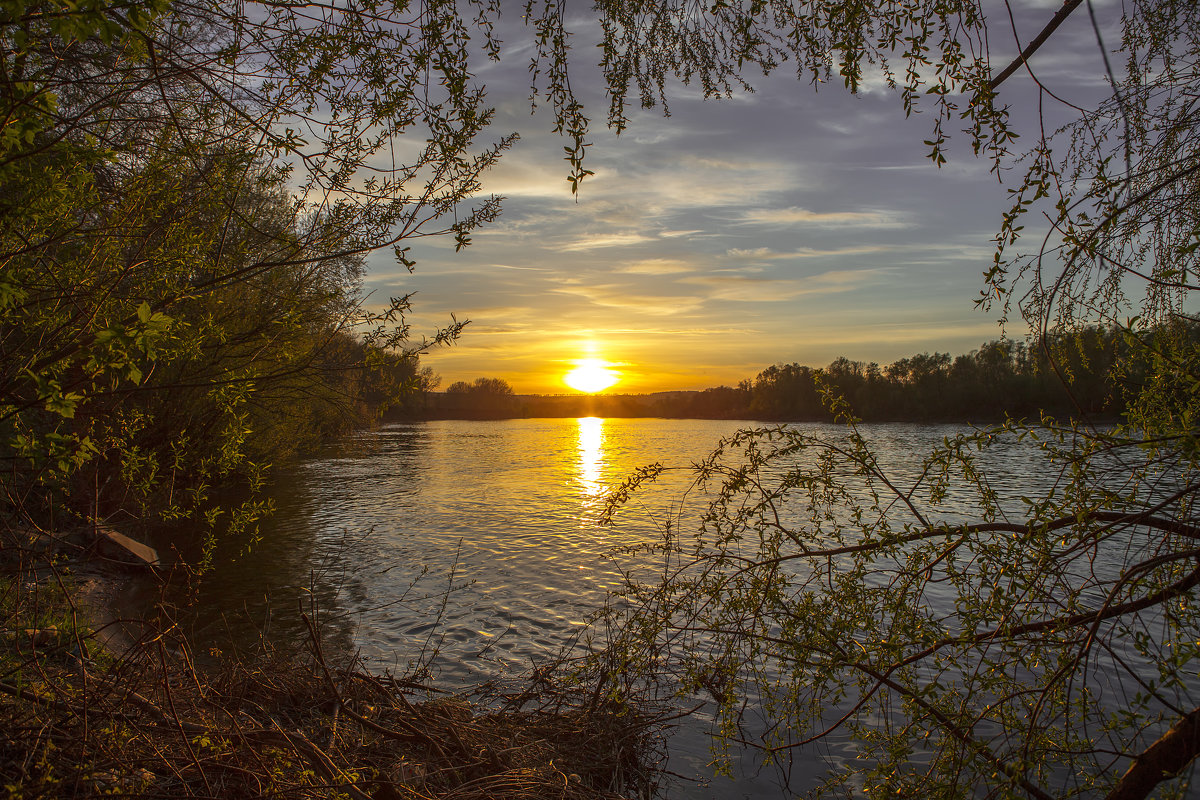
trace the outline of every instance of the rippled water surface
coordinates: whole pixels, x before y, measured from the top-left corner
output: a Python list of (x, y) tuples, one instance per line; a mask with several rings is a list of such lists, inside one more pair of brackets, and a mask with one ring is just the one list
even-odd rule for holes
[[(640, 466), (655, 462), (683, 465), (705, 457), (720, 438), (748, 424), (730, 421), (588, 418), (492, 421), (441, 421), (395, 425), (357, 434), (279, 475), (273, 492), (279, 511), (264, 529), (262, 543), (250, 555), (222, 563), (202, 589), (207, 628), (287, 630), (297, 616), (283, 612), (310, 586), (328, 598), (326, 612), (340, 617), (350, 641), (378, 668), (404, 668), (419, 653), (437, 649), (430, 667), (442, 684), (470, 684), (527, 669), (532, 662), (551, 656), (576, 635), (587, 618), (620, 583), (620, 568), (639, 566), (612, 555), (615, 547), (653, 541), (663, 516), (679, 502), (683, 473), (638, 496), (613, 527), (597, 527), (608, 491)], [(882, 462), (901, 472), (915, 473), (931, 447), (960, 429), (948, 426), (878, 425), (864, 428)], [(746, 764), (735, 779), (681, 787), (679, 797), (779, 797), (774, 774), (757, 774)], [(707, 758), (703, 719), (687, 724), (673, 742), (672, 770), (703, 775)], [(1029, 489), (1031, 463), (1020, 450), (994, 454), (993, 489)], [(819, 752), (804, 756), (792, 776), (801, 786), (825, 770)], [(808, 426), (833, 437), (841, 434), (835, 426)], [(281, 601), (270, 612), (265, 598)]]

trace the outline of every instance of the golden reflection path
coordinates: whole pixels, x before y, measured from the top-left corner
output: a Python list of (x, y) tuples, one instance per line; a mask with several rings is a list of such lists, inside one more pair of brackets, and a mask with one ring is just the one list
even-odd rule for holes
[(604, 419), (595, 417), (578, 418), (579, 479), (586, 497), (594, 499), (604, 495), (607, 489), (602, 480), (602, 472), (604, 465), (603, 451), (604, 437)]

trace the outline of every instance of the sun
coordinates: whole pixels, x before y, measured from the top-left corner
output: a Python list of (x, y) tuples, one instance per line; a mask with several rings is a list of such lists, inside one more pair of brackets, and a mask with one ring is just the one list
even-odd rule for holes
[(594, 393), (602, 391), (618, 382), (620, 375), (609, 369), (609, 363), (599, 359), (591, 358), (579, 361), (576, 368), (566, 374), (563, 378), (564, 382), (572, 388), (585, 393)]

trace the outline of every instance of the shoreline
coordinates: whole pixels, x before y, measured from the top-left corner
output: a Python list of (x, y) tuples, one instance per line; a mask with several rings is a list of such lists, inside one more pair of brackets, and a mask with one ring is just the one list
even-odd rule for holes
[[(648, 413), (626, 414), (574, 413), (547, 414), (506, 413), (479, 411), (472, 413), (463, 412), (453, 413), (434, 412), (418, 414), (384, 414), (378, 424), (410, 423), (440, 421), (493, 421), (596, 418), (607, 419), (655, 419), (660, 420), (741, 422), (751, 426), (765, 426), (791, 424), (814, 424), (844, 426), (845, 422), (839, 422), (830, 417), (797, 416), (759, 417), (735, 414), (727, 416), (671, 415)], [(1030, 415), (1022, 417), (986, 417), (966, 418), (944, 417), (923, 419), (898, 417), (856, 420), (856, 424), (863, 426), (886, 425), (910, 425), (923, 426), (952, 425), (968, 427), (989, 427), (1002, 425), (1010, 421), (1020, 423), (1034, 418)], [(1086, 424), (1106, 426), (1120, 424), (1122, 417), (1115, 415), (1094, 415), (1086, 418)]]

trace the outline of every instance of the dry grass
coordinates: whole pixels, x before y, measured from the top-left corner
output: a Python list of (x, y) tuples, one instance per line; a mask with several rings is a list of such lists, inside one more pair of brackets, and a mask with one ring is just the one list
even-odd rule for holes
[(557, 687), (543, 670), (508, 710), (488, 710), (456, 695), (437, 697), (394, 676), (369, 674), (353, 659), (337, 664), (324, 655), (312, 613), (304, 615), (311, 634), (306, 646), (288, 654), (272, 649), (198, 669), (187, 642), (172, 628), (149, 630), (117, 659), (82, 622), (82, 610), (74, 606), (69, 575), (33, 537), (7, 532), (0, 558), (0, 796), (27, 798), (115, 796), (136, 797), (446, 799), (554, 798), (558, 800), (643, 797), (653, 794), (656, 780), (646, 754), (655, 752), (649, 718), (630, 705), (599, 701), (581, 687)]

